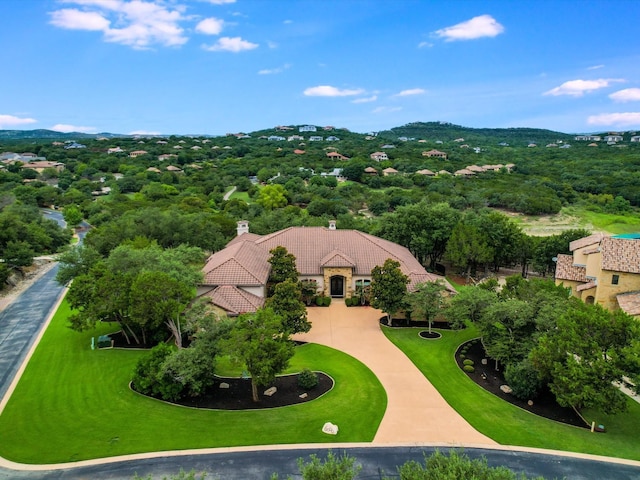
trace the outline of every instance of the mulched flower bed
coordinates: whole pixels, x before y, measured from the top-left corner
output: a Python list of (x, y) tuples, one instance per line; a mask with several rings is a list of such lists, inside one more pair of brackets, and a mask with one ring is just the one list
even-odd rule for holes
[[(520, 400), (513, 395), (505, 393), (500, 389), (500, 385), (506, 385), (501, 367), (496, 371), (495, 366), (495, 361), (487, 357), (481, 342), (472, 340), (460, 346), (455, 355), (458, 366), (462, 369), (464, 359), (460, 358), (460, 350), (466, 346), (467, 350), (464, 358), (473, 360), (475, 371), (471, 373), (465, 372), (475, 383), (489, 392), (516, 406), (543, 417), (560, 422), (579, 427), (588, 428), (582, 420), (571, 408), (560, 407), (557, 403), (553, 394), (545, 387), (537, 398), (532, 399), (534, 405), (529, 405), (527, 400)], [(487, 359), (487, 365), (482, 364), (482, 359)]]
[[(184, 406), (207, 409), (234, 410), (262, 409), (288, 406), (308, 402), (320, 397), (332, 389), (334, 384), (333, 379), (326, 374), (317, 372), (319, 382), (317, 386), (307, 391), (298, 386), (298, 375), (289, 375), (278, 377), (273, 385), (278, 389), (272, 396), (265, 396), (264, 392), (269, 387), (258, 387), (259, 402), (253, 402), (251, 390), (251, 380), (240, 378), (221, 378), (203, 396), (196, 398), (186, 398), (176, 403)], [(219, 387), (220, 383), (230, 384), (228, 389)], [(306, 398), (299, 398), (303, 393), (307, 393)]]

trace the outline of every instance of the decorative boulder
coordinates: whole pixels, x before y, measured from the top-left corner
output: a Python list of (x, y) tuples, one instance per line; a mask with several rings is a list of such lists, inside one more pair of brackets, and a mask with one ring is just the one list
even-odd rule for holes
[(301, 394), (300, 393), (299, 398), (304, 399), (306, 399), (308, 396), (308, 392), (307, 394), (306, 392)]
[(219, 385), (219, 388), (222, 389), (229, 389), (230, 387), (229, 383), (223, 382), (222, 381)]
[(500, 389), (503, 393), (508, 394), (512, 393), (512, 389), (510, 386), (506, 385), (502, 385), (501, 384)]
[(329, 422), (328, 422), (323, 425), (322, 432), (328, 434), (332, 435), (336, 435), (338, 432), (338, 426)]
[(535, 403), (531, 400), (528, 400), (527, 404), (529, 405), (527, 406), (533, 406), (534, 404)]
[(264, 393), (265, 396), (271, 396), (277, 392), (277, 388), (274, 386), (266, 390)]

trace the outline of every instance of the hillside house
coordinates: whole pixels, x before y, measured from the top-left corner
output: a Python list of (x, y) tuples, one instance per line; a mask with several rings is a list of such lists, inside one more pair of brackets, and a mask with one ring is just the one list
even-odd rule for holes
[(317, 127), (312, 125), (307, 125), (299, 127), (299, 132), (315, 132), (317, 131)]
[(390, 258), (399, 262), (402, 272), (409, 277), (408, 290), (413, 290), (418, 283), (440, 280), (452, 291), (451, 287), (443, 277), (427, 272), (406, 248), (386, 240), (355, 230), (337, 230), (335, 221), (330, 221), (329, 227), (292, 227), (263, 236), (250, 233), (248, 222), (240, 221), (237, 228), (237, 237), (230, 241), (225, 248), (211, 255), (203, 269), (204, 280), (198, 291), (198, 296), (210, 298), (213, 304), (223, 309), (230, 315), (253, 312), (265, 304), (266, 286), (270, 271), (269, 250), (282, 245), (295, 257), (300, 280), (314, 280), (323, 295), (340, 298), (351, 297), (359, 286), (369, 285), (371, 281), (371, 270)]
[(138, 150), (130, 152), (129, 157), (131, 158), (135, 158), (139, 156), (148, 154), (148, 152), (143, 150)]
[(325, 155), (329, 158), (336, 160), (346, 161), (350, 160), (349, 158), (337, 152), (329, 152)]
[(640, 316), (640, 235), (618, 236), (610, 237), (599, 233), (570, 242), (571, 255), (562, 254), (557, 257), (555, 284), (570, 287), (572, 295), (590, 304), (597, 303), (610, 310), (620, 309), (632, 315)]
[(389, 167), (384, 169), (383, 170), (383, 176), (391, 176), (396, 175), (399, 173), (398, 170), (395, 169), (391, 167)]
[(373, 176), (378, 175), (378, 174), (377, 170), (373, 167), (369, 166), (371, 167), (366, 167), (364, 170), (364, 174), (369, 176)]
[(422, 152), (422, 156), (426, 157), (430, 157), (440, 158), (444, 160), (448, 159), (447, 158), (447, 154), (438, 150), (434, 149), (433, 149), (429, 151)]
[(415, 172), (417, 174), (427, 176), (435, 176), (436, 174), (436, 173), (430, 170), (426, 169), (422, 169)]
[(369, 155), (371, 159), (379, 162), (380, 161), (385, 161), (389, 159), (387, 154), (384, 152), (375, 152)]
[(35, 171), (40, 174), (46, 169), (53, 169), (57, 171), (57, 172), (61, 172), (65, 168), (64, 164), (60, 162), (46, 161), (35, 161), (22, 165), (22, 168), (30, 169)]
[(635, 143), (636, 143), (640, 142), (640, 136), (633, 136), (630, 138), (630, 142)]
[(623, 137), (620, 135), (607, 135), (604, 137), (604, 141), (608, 143), (614, 143), (623, 141)]

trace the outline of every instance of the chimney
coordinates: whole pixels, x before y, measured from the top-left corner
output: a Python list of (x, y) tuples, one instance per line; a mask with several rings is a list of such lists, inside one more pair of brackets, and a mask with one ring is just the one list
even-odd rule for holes
[(336, 230), (336, 220), (329, 220), (329, 230)]
[(249, 222), (245, 220), (242, 220), (237, 222), (237, 236), (239, 236), (245, 233), (249, 233)]

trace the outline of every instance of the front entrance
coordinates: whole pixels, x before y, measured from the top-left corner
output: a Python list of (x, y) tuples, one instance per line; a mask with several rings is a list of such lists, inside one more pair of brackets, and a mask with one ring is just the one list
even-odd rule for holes
[(330, 279), (330, 297), (344, 297), (344, 276), (332, 276)]

